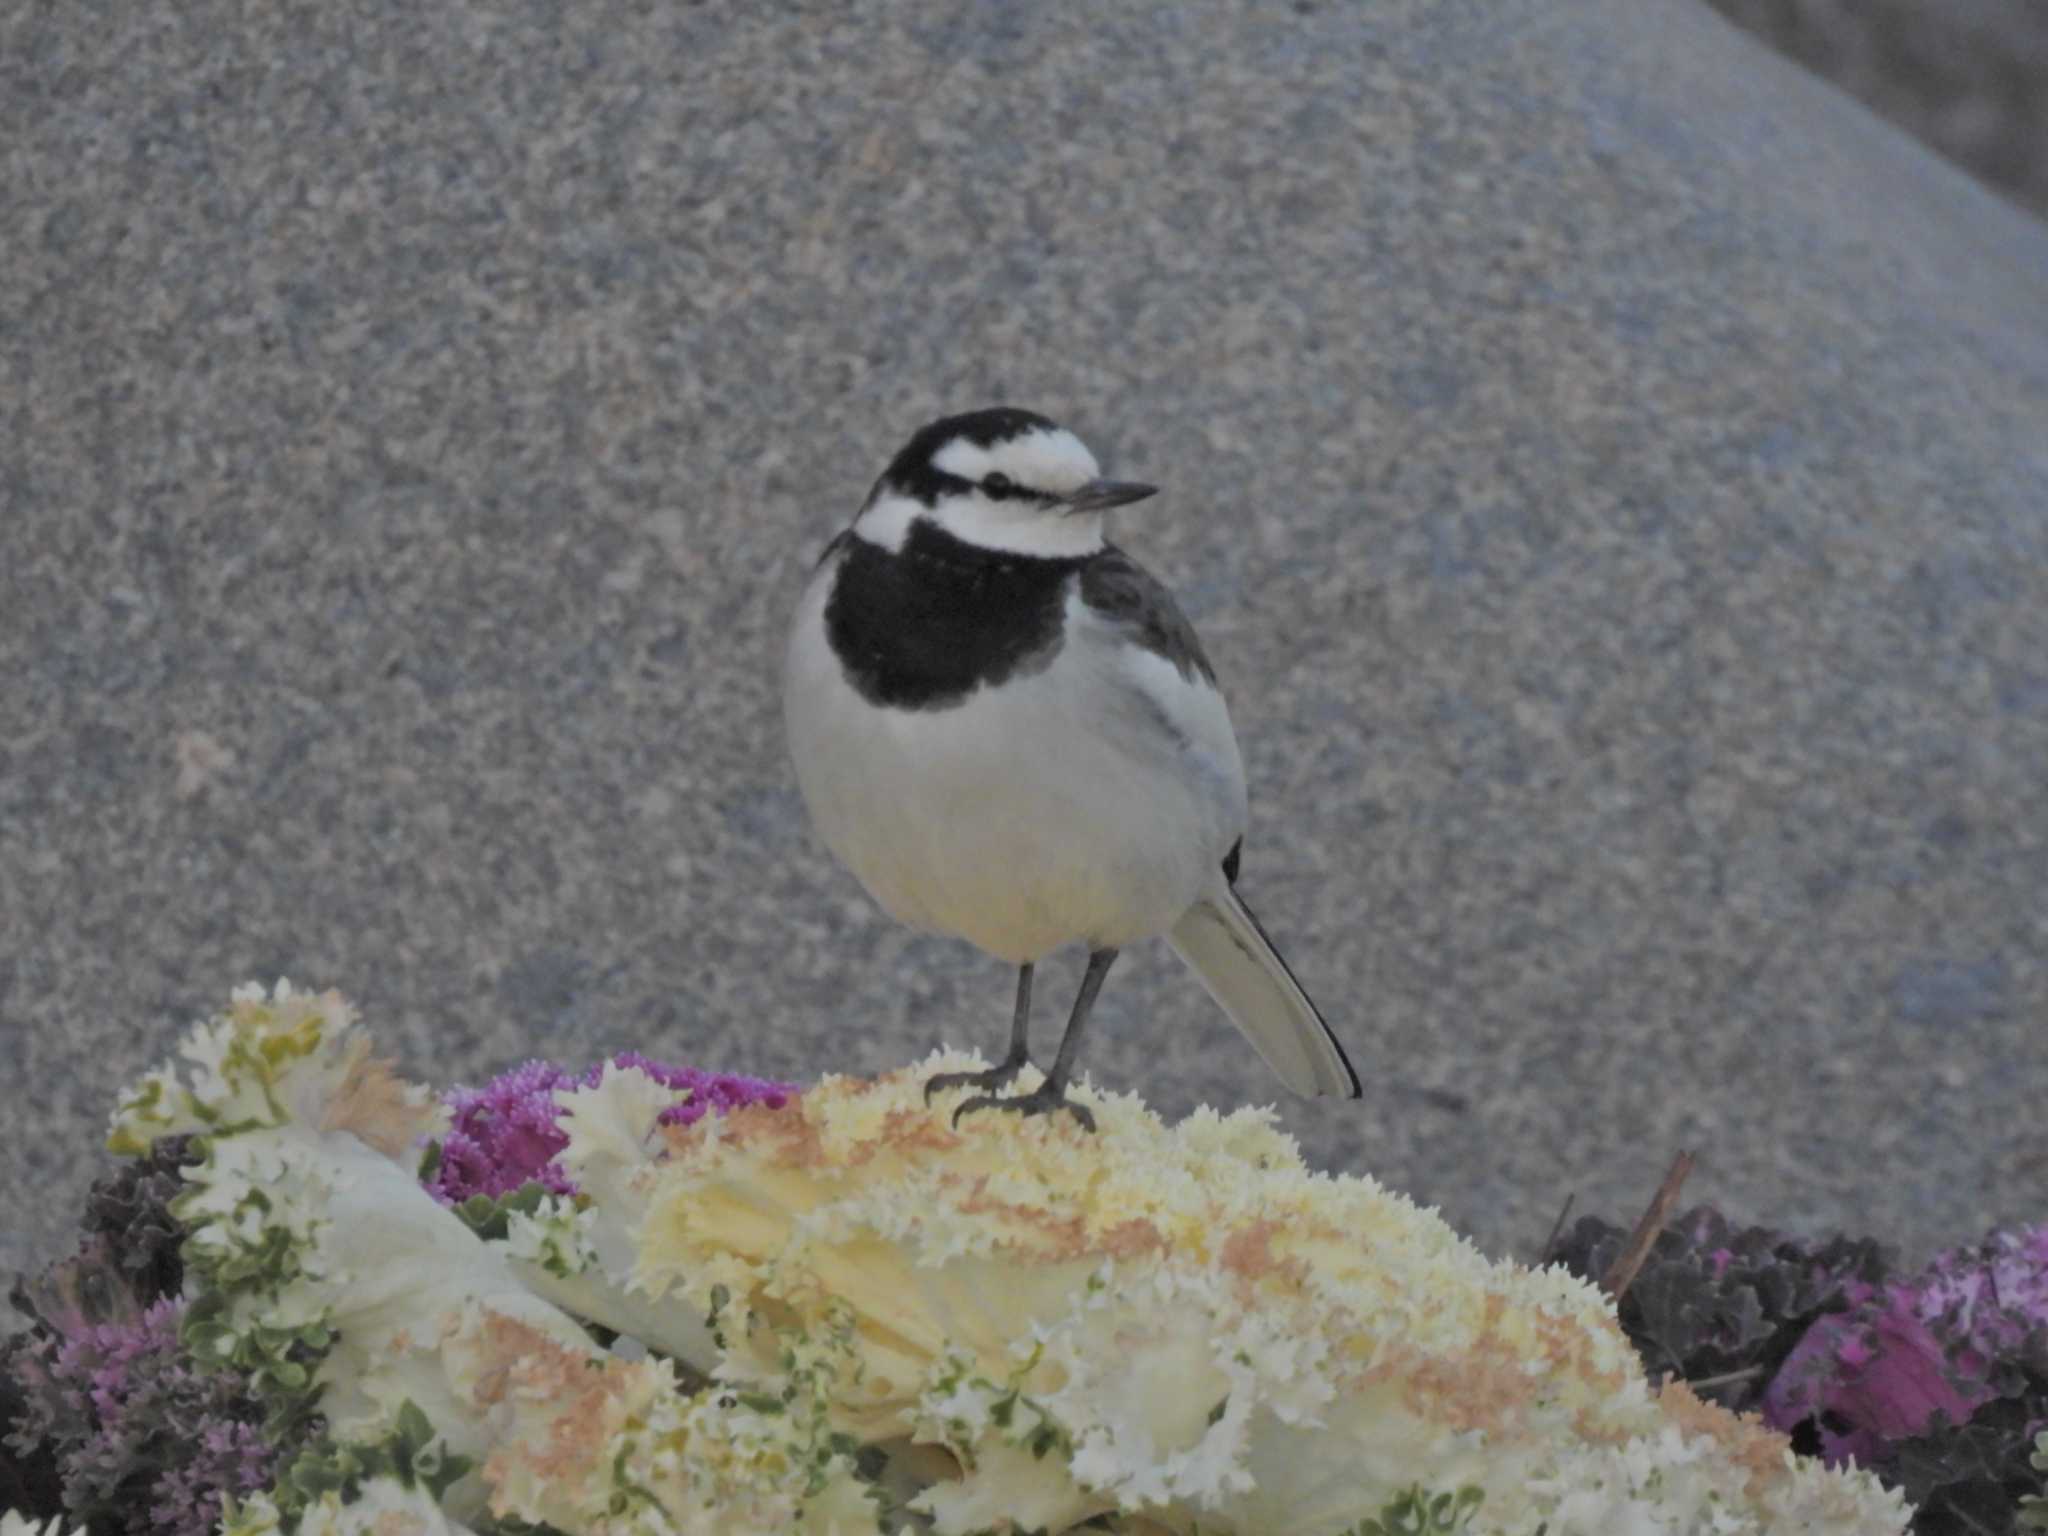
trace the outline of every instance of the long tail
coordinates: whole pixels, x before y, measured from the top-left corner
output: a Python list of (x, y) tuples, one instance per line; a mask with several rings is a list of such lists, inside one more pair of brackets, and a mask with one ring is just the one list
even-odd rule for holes
[(1290, 1090), (1300, 1095), (1360, 1097), (1361, 1084), (1338, 1041), (1255, 919), (1220, 871), (1211, 888), (1170, 932), (1168, 939), (1214, 999)]

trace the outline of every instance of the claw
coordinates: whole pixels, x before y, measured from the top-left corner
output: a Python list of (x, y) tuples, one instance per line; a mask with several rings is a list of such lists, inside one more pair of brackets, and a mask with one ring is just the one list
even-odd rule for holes
[(1072, 1113), (1084, 1130), (1093, 1133), (1096, 1127), (1093, 1115), (1086, 1107), (1066, 1097), (1064, 1093), (1048, 1082), (1029, 1093), (1009, 1098), (977, 1097), (958, 1106), (952, 1115), (952, 1124), (957, 1127), (960, 1118), (968, 1112), (987, 1109), (999, 1109), (1030, 1116), (1052, 1113), (1063, 1109)]
[(988, 1094), (1006, 1086), (1015, 1079), (1027, 1063), (1025, 1057), (1006, 1061), (993, 1068), (980, 1072), (937, 1073), (924, 1084), (924, 1099), (928, 1105), (936, 1093), (959, 1088), (973, 1088)]

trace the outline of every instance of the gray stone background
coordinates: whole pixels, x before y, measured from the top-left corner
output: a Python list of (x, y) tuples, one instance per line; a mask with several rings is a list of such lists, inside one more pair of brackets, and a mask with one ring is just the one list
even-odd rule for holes
[[(0, 19), (0, 856), (0, 1264), (58, 1249), (115, 1092), (246, 977), (342, 986), (409, 1071), (447, 1083), (541, 1052), (577, 1061), (620, 1047), (790, 1077), (895, 1066), (940, 1040), (1000, 1045), (1010, 982), (971, 950), (893, 928), (808, 837), (782, 752), (774, 683), (786, 614), (811, 559), (903, 436), (931, 414), (997, 400), (1033, 404), (1077, 426), (1113, 469), (1163, 483), (1124, 535), (1182, 593), (1230, 687), (1254, 792), (1246, 888), (1365, 1069), (1364, 1102), (1283, 1106), (1314, 1159), (1410, 1190), (1497, 1252), (1533, 1248), (1561, 1203), (1632, 1216), (1679, 1145), (1703, 1154), (1689, 1191), (1747, 1217), (1882, 1233), (1916, 1249), (2048, 1212), (2048, 825), (2048, 229), (1690, 0), (1392, 0), (1283, 6), (1216, 0), (1034, 9), (988, 0), (739, 8), (541, 0), (323, 0), (256, 7), (12, 5)], [(1169, 1110), (1275, 1096), (1256, 1059), (1157, 945), (1112, 977), (1087, 1065)], [(1047, 1046), (1077, 967), (1041, 989)]]

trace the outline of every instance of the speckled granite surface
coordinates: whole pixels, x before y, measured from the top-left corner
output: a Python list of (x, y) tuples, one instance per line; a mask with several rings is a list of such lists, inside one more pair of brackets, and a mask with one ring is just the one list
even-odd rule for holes
[[(1562, 1200), (1633, 1214), (1679, 1143), (1704, 1153), (1690, 1192), (1749, 1215), (1879, 1230), (1924, 1245), (2048, 1207), (2048, 231), (1688, 0), (1343, 5), (1131, 4), (1095, 20), (995, 3), (730, 7), (327, 0), (265, 8), (11, 8), (0, 41), (0, 1073), (7, 1077), (0, 1263), (48, 1250), (89, 1174), (109, 1097), (245, 977), (341, 985), (412, 1071), (469, 1080), (535, 1051), (578, 1060), (625, 1044), (730, 1069), (794, 1075), (895, 1065), (940, 1039), (1000, 1045), (1011, 982), (971, 950), (895, 930), (808, 838), (782, 754), (774, 684), (785, 614), (809, 562), (907, 431), (943, 408), (1027, 402), (1075, 424), (1114, 469), (1163, 483), (1123, 537), (1182, 591), (1232, 692), (1254, 792), (1246, 887), (1371, 1080), (1364, 1102), (1284, 1110), (1315, 1156), (1410, 1189), (1496, 1249), (1534, 1245)], [(1274, 1095), (1252, 1053), (1157, 945), (1112, 978), (1088, 1064), (1170, 1109)], [(1041, 985), (1047, 1044), (1078, 965)]]

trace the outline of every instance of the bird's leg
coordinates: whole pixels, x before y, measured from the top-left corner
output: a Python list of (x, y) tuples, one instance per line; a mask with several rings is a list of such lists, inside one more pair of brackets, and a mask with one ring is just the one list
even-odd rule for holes
[(924, 1094), (927, 1104), (936, 1092), (969, 1086), (990, 1093), (1008, 1085), (1028, 1062), (1028, 1028), (1033, 970), (1031, 962), (1020, 966), (1010, 1047), (1007, 1056), (997, 1067), (983, 1072), (938, 1073), (926, 1081)]
[(1054, 1064), (1042, 1084), (1032, 1092), (1008, 1098), (980, 1097), (958, 1106), (952, 1118), (956, 1125), (962, 1115), (974, 1110), (998, 1108), (1029, 1115), (1045, 1114), (1062, 1109), (1071, 1112), (1086, 1130), (1096, 1129), (1091, 1111), (1066, 1097), (1065, 1091), (1079, 1049), (1079, 1042), (1106, 974), (1119, 952), (1113, 948), (1091, 951), (1088, 965)]

